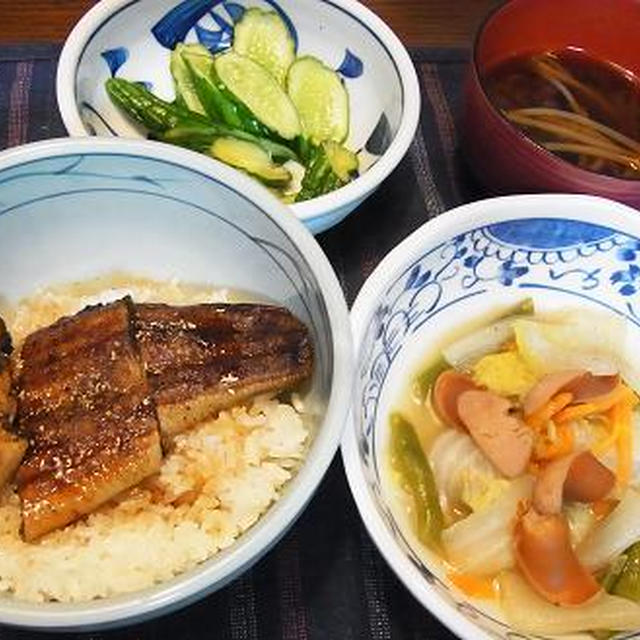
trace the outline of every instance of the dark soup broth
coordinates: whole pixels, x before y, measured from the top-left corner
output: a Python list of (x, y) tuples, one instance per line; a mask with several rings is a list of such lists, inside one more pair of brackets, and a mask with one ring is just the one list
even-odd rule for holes
[(493, 66), (481, 79), (490, 101), (516, 126), (535, 142), (579, 167), (602, 174), (627, 179), (640, 179), (640, 80), (615, 65), (595, 59), (578, 50), (568, 49), (556, 52), (544, 52), (515, 57)]

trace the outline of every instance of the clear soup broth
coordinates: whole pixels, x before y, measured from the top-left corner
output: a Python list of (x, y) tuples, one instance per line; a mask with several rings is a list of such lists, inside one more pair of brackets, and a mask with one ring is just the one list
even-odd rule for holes
[(579, 50), (567, 49), (559, 51), (548, 51), (514, 57), (496, 65), (487, 71), (481, 81), (490, 100), (510, 122), (538, 144), (583, 169), (614, 177), (640, 180), (640, 82), (638, 78), (616, 65), (596, 59)]

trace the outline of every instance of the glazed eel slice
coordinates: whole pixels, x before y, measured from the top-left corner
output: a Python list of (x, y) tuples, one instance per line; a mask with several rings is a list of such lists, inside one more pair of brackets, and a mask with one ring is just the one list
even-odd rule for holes
[(28, 449), (16, 477), (22, 508), (24, 537), (28, 542), (70, 523), (93, 510), (119, 493), (159, 470), (162, 456), (157, 418), (138, 348), (133, 338), (133, 304), (128, 297), (110, 304), (88, 307), (74, 316), (65, 318), (28, 336), (22, 348), (17, 420), (18, 430), (28, 438)]
[(16, 404), (13, 389), (10, 357), (12, 350), (12, 344), (10, 335), (7, 330), (4, 321), (0, 317), (0, 489), (12, 479), (21, 461), (27, 446), (26, 440), (16, 436), (11, 430), (16, 408)]
[(287, 391), (311, 376), (313, 368), (313, 352), (307, 328), (285, 308), (260, 304), (203, 304), (177, 307), (160, 304), (136, 304), (135, 332), (156, 405), (162, 433), (166, 439), (258, 393)]

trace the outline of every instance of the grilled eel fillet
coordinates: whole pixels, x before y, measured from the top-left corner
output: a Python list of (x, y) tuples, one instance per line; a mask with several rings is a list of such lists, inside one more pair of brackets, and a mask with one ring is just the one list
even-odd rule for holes
[(311, 376), (313, 364), (313, 353), (306, 327), (287, 310), (280, 307), (256, 304), (205, 304), (176, 307), (160, 304), (137, 304), (136, 308), (135, 333), (156, 405), (163, 437), (168, 438), (257, 393), (284, 391)]
[(72, 522), (159, 469), (162, 456), (157, 419), (139, 353), (132, 335), (132, 301), (126, 298), (110, 304), (89, 307), (72, 317), (63, 318), (51, 326), (35, 332), (26, 339), (21, 352), (22, 366), (20, 373), (17, 422), (19, 431), (28, 438), (28, 450), (15, 478), (22, 503), (24, 537), (28, 542)]
[(26, 441), (14, 435), (10, 430), (15, 414), (16, 405), (12, 387), (12, 379), (10, 361), (10, 357), (12, 350), (11, 338), (2, 319), (0, 317), (0, 489), (12, 479), (26, 450)]

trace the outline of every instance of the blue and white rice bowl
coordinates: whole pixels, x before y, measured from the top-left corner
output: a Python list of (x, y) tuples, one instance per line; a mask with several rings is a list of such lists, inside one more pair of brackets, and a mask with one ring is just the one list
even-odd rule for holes
[[(4, 310), (48, 287), (89, 280), (119, 272), (163, 282), (190, 283), (254, 292), (260, 299), (286, 306), (308, 326), (315, 351), (315, 369), (307, 397), (318, 408), (318, 422), (305, 459), (299, 470), (265, 514), (229, 546), (193, 568), (149, 588), (86, 602), (32, 602), (4, 595), (0, 599), (0, 623), (40, 629), (75, 630), (129, 624), (170, 611), (199, 599), (237, 577), (275, 544), (302, 511), (327, 470), (339, 443), (350, 400), (352, 347), (346, 303), (332, 268), (312, 236), (287, 210), (285, 206), (248, 177), (189, 151), (158, 143), (93, 138), (52, 140), (16, 148), (0, 153), (0, 307)], [(124, 296), (119, 287), (93, 303)], [(54, 563), (42, 578), (55, 581)], [(73, 560), (68, 561), (67, 574), (74, 576)]]
[(404, 156), (415, 134), (420, 110), (420, 92), (415, 70), (406, 50), (386, 24), (363, 5), (353, 0), (243, 0), (224, 2), (216, 0), (102, 0), (84, 16), (71, 33), (61, 54), (57, 78), (57, 100), (64, 124), (72, 137), (88, 135), (138, 137), (145, 135), (112, 104), (104, 88), (105, 81), (112, 76), (143, 82), (163, 99), (172, 100), (174, 95), (169, 68), (170, 52), (177, 42), (200, 42), (214, 52), (226, 50), (232, 43), (233, 26), (249, 5), (277, 11), (288, 25), (299, 54), (314, 55), (339, 72), (346, 86), (350, 100), (350, 134), (345, 144), (349, 149), (358, 151), (362, 175), (339, 190), (309, 201), (292, 205), (294, 212), (313, 233), (318, 233), (338, 223), (379, 186)]
[(640, 353), (640, 219), (636, 210), (604, 199), (577, 195), (516, 195), (485, 200), (456, 208), (429, 222), (396, 247), (378, 266), (361, 290), (351, 312), (356, 350), (356, 389), (352, 406), (352, 421), (343, 438), (342, 453), (349, 484), (369, 533), (393, 570), (417, 599), (457, 635), (470, 640), (497, 638), (530, 638), (507, 626), (497, 606), (470, 600), (448, 582), (442, 561), (419, 544), (410, 527), (393, 508), (393, 492), (388, 479), (388, 420), (407, 378), (439, 348), (452, 330), (462, 329), (472, 321), (531, 297), (537, 310), (587, 309), (624, 318), (628, 327), (627, 354)]

